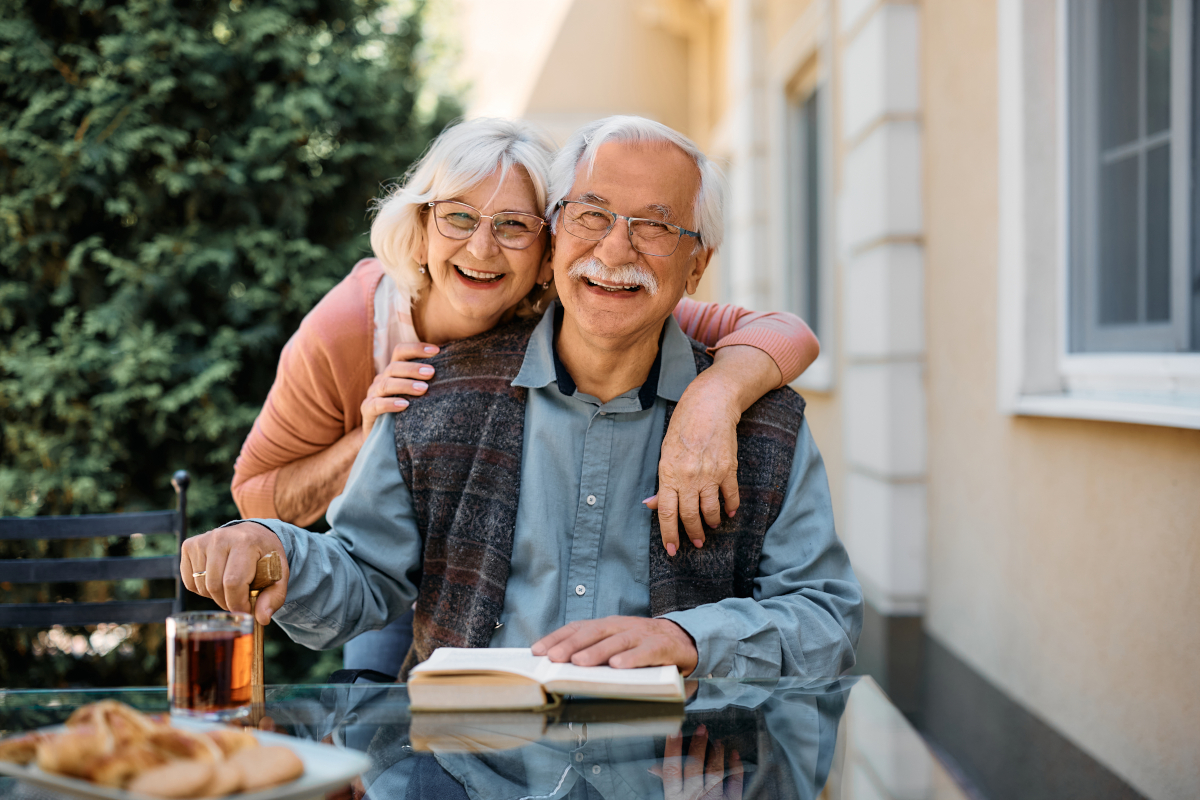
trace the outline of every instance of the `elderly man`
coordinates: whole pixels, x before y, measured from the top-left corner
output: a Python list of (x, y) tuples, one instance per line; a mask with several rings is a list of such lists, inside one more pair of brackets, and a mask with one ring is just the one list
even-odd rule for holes
[[(554, 660), (621, 668), (675, 663), (683, 674), (760, 677), (785, 675), (833, 676), (851, 667), (861, 623), (862, 595), (834, 529), (825, 471), (803, 417), (803, 399), (787, 388), (769, 393), (744, 414), (738, 429), (740, 506), (698, 549), (686, 541), (673, 554), (662, 547), (657, 518), (641, 503), (654, 493), (659, 450), (675, 401), (711, 359), (682, 333), (670, 315), (684, 291), (694, 292), (721, 238), (722, 205), (718, 171), (690, 141), (663, 125), (635, 117), (614, 117), (591, 124), (575, 134), (554, 162), (550, 208), (555, 234), (550, 255), (561, 300), (538, 323), (518, 322), (448, 346), (434, 359), (440, 380), (404, 414), (381, 417), (361, 450), (343, 494), (330, 508), (331, 535), (316, 535), (273, 519), (235, 523), (185, 542), (181, 570), (186, 584), (229, 609), (248, 610), (246, 589), (259, 556), (280, 549), (286, 557), (285, 581), (259, 596), (259, 621), (273, 618), (296, 640), (315, 648), (332, 646), (396, 618), (416, 602), (415, 641), (401, 675), (439, 646), (527, 647)], [(193, 571), (209, 576), (198, 587)]]

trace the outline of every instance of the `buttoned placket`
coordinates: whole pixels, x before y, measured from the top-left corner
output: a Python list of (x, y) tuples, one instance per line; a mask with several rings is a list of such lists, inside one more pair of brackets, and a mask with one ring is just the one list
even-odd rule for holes
[(580, 485), (566, 582), (567, 592), (565, 622), (594, 619), (600, 595), (597, 576), (603, 539), (606, 500), (611, 467), (614, 426), (620, 423), (621, 413), (641, 411), (636, 389), (603, 404), (588, 394), (576, 392), (573, 398), (591, 404), (591, 416), (584, 442)]

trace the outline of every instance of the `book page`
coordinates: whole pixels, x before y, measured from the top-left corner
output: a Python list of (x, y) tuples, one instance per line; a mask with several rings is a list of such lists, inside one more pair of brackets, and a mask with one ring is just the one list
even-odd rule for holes
[(545, 657), (534, 657), (529, 648), (443, 648), (435, 650), (428, 660), (413, 668), (410, 674), (415, 675), (424, 673), (502, 672), (520, 675), (542, 683), (542, 666), (550, 661)]
[(674, 666), (667, 666), (621, 669), (604, 666), (582, 667), (567, 662), (561, 663), (548, 662), (549, 666), (544, 669), (541, 676), (543, 683), (550, 681), (564, 681), (605, 684), (615, 686), (631, 686), (635, 685), (650, 686), (673, 686), (678, 680), (678, 669)]

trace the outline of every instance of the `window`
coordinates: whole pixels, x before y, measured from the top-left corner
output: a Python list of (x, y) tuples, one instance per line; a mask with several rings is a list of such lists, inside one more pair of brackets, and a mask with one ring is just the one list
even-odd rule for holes
[(822, 197), (823, 173), (821, 155), (821, 90), (818, 86), (802, 100), (791, 104), (789, 126), (792, 173), (789, 183), (791, 191), (790, 213), (792, 234), (790, 276), (791, 306), (820, 337), (823, 326), (820, 301), (822, 285), (821, 270), (824, 219)]
[(831, 345), (833, 336), (832, 303), (832, 281), (829, 273), (830, 217), (828, 127), (828, 93), (813, 61), (793, 79), (788, 91), (782, 130), (785, 162), (785, 204), (782, 215), (784, 234), (784, 287), (787, 309), (803, 318), (822, 343), (821, 356), (798, 381), (798, 385), (809, 390), (827, 391), (832, 388), (833, 374)]
[(1196, 334), (1200, 285), (1194, 264), (1195, 148), (1193, 34), (1189, 10), (1192, 0), (1069, 0), (1067, 20), (1067, 70), (1068, 292), (1067, 352), (1072, 353), (1173, 353), (1200, 350), (1200, 338)]
[(998, 0), (999, 187), (997, 388), (999, 409), (1011, 414), (1101, 420), (1200, 429), (1200, 271), (1197, 267), (1200, 205), (1197, 201), (1197, 0)]

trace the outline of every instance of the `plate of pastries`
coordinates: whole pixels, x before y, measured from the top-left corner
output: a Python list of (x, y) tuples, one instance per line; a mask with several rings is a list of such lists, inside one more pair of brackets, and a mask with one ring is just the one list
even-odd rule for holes
[(103, 701), (79, 707), (63, 725), (0, 739), (0, 772), (53, 790), (81, 796), (125, 800), (136, 797), (177, 799), (230, 797), (239, 800), (280, 800), (317, 795), (344, 785), (370, 765), (366, 754), (264, 731), (147, 715), (117, 701)]

